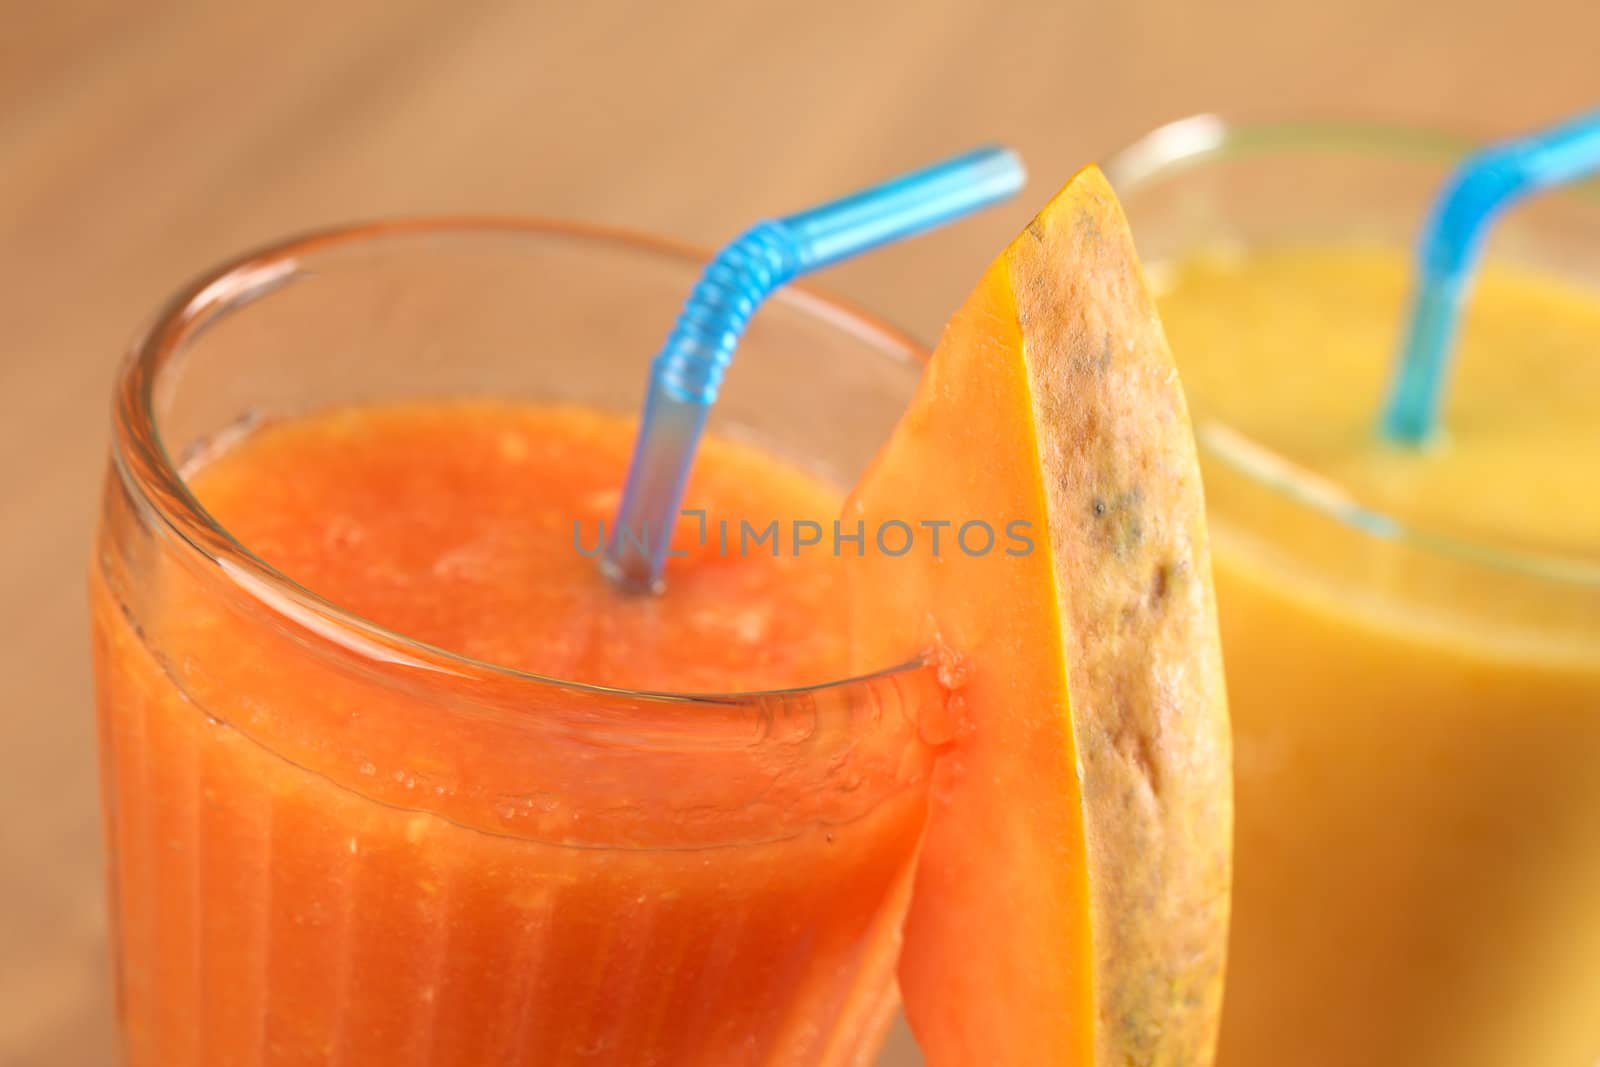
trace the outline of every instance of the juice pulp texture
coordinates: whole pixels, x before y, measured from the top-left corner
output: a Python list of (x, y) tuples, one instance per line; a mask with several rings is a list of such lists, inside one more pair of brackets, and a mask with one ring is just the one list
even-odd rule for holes
[(1442, 562), (1332, 519), (1310, 521), (1248, 492), (1218, 452), (1228, 451), (1329, 501), (1356, 502), (1431, 535), (1594, 562), (1600, 537), (1600, 299), (1552, 280), (1491, 267), (1471, 300), (1438, 445), (1417, 453), (1384, 446), (1373, 433), (1397, 341), (1411, 263), (1399, 249), (1309, 246), (1204, 255), (1166, 267), (1160, 309), (1194, 409), (1206, 470), (1220, 617), (1235, 734), (1236, 826), (1235, 893), (1221, 1067), (1392, 1065), (1411, 1067), (1576, 1067), (1600, 1054), (1600, 589)]
[[(860, 727), (848, 691), (735, 707), (663, 705), (534, 685), (464, 664), (459, 679), (398, 666), (235, 574), (201, 574), (171, 554), (127, 563), (105, 529), (92, 585), (120, 1008), (132, 1067), (267, 1065), (846, 1064), (871, 1054), (893, 1005), (892, 976), (909, 866), (924, 815), (921, 752), (892, 726), (898, 710), (881, 701), (882, 727)], [(578, 550), (613, 513), (632, 438), (629, 422), (582, 410), (479, 403), (441, 403), (341, 411), (260, 427), (206, 461), (189, 479), (198, 500), (237, 540), (294, 581), (383, 627), (475, 659), (575, 680), (677, 691), (763, 690), (841, 677), (840, 628), (822, 623), (834, 597), (831, 555), (721, 554), (715, 535), (669, 564), (670, 596), (618, 596)], [(755, 450), (711, 440), (698, 458), (687, 504), (730, 521), (837, 517), (837, 491)]]

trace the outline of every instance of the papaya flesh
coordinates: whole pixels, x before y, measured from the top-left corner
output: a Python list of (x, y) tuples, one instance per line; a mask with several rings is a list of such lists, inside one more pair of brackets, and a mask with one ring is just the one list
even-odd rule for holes
[(948, 743), (936, 766), (928, 822), (905, 928), (899, 975), (907, 1018), (931, 1067), (1202, 1067), (1212, 1059), (1221, 1001), (1231, 862), (1230, 745), (1202, 493), (1186, 402), (1122, 210), (1098, 168), (1080, 171), (991, 266), (946, 329), (910, 408), (845, 506), (847, 522), (905, 524), (920, 536), (902, 553), (903, 530), (875, 543), (847, 569), (853, 646), (862, 669), (922, 654), (937, 666), (947, 699), (930, 726)]

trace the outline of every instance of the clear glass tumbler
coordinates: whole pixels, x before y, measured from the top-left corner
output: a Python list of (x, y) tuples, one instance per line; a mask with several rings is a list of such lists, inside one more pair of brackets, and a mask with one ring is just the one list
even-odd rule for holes
[[(1252, 382), (1186, 374), (1206, 485), (1235, 743), (1236, 805), (1235, 899), (1219, 1063), (1224, 1067), (1492, 1067), (1591, 1067), (1600, 1052), (1600, 554), (1546, 553), (1431, 531), (1402, 513), (1381, 513), (1215, 414), (1219, 389), (1251, 390)], [(1161, 129), (1108, 164), (1151, 272), (1196, 250), (1324, 241), (1377, 241), (1408, 249), (1429, 203), (1466, 145), (1419, 131), (1336, 124), (1235, 125), (1204, 115)], [(1528, 203), (1498, 226), (1489, 254), (1590, 283), (1600, 281), (1600, 195), (1582, 188)], [(1308, 390), (1347, 380), (1305, 358), (1285, 336), (1283, 358)], [(1214, 355), (1176, 349), (1180, 371)], [(1327, 309), (1326, 328), (1338, 329), (1337, 307)]]
[[(359, 402), (485, 394), (634, 411), (650, 360), (704, 259), (656, 240), (559, 224), (456, 221), (389, 224), (322, 234), (270, 248), (220, 268), (175, 297), (137, 344), (116, 385), (113, 451), (90, 582), (117, 988), (125, 1058), (132, 1067), (253, 1065), (855, 1065), (870, 1060), (895, 1006), (893, 971), (933, 750), (916, 735), (919, 711), (937, 687), (916, 664), (809, 689), (713, 697), (620, 691), (524, 674), (441, 652), (359, 619), (272, 571), (203, 511), (184, 484), (185, 460), (253, 419)], [(848, 486), (904, 409), (920, 369), (920, 352), (902, 336), (841, 305), (791, 287), (758, 315), (727, 382), (712, 428), (754, 442)]]

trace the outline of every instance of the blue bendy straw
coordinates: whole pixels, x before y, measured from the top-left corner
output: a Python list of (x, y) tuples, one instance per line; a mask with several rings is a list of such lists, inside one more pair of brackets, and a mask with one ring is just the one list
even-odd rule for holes
[(653, 362), (642, 419), (621, 504), (602, 559), (602, 569), (617, 585), (632, 591), (657, 591), (694, 453), (724, 373), (745, 328), (762, 301), (787, 281), (883, 244), (931, 229), (1012, 195), (1022, 187), (1026, 176), (1020, 160), (1010, 149), (986, 146), (797, 214), (758, 223), (720, 251), (703, 272), (666, 343)]
[(1468, 157), (1454, 173), (1436, 201), (1420, 240), (1418, 274), (1401, 356), (1391, 383), (1381, 427), (1388, 440), (1412, 447), (1427, 443), (1435, 434), (1462, 307), (1472, 283), (1489, 223), (1507, 206), (1536, 191), (1577, 180), (1600, 169), (1600, 111), (1593, 111), (1542, 132), (1488, 147)]

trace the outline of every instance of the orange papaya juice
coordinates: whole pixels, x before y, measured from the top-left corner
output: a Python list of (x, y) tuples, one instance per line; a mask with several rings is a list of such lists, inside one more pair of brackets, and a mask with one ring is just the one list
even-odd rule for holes
[[(839, 629), (818, 624), (833, 593), (831, 555), (720, 554), (714, 541), (672, 562), (670, 598), (619, 596), (599, 576), (574, 526), (610, 516), (630, 444), (630, 422), (578, 409), (460, 403), (346, 410), (264, 426), (202, 463), (188, 481), (208, 515), (281, 575), (378, 625), (461, 658), (451, 674), (405, 662), (241, 580), (256, 602), (243, 608), (210, 577), (169, 558), (143, 572), (137, 619), (123, 595), (130, 572), (109, 551), (92, 580), (121, 1003), (130, 1065), (271, 1064), (856, 1063), (882, 1034), (908, 867), (923, 819), (919, 750), (892, 696), (870, 688), (730, 702), (655, 700), (536, 683), (474, 662), (639, 690), (757, 692), (824, 682), (841, 672)], [(754, 450), (712, 441), (698, 461), (690, 502), (721, 518), (834, 516), (835, 490)]]

